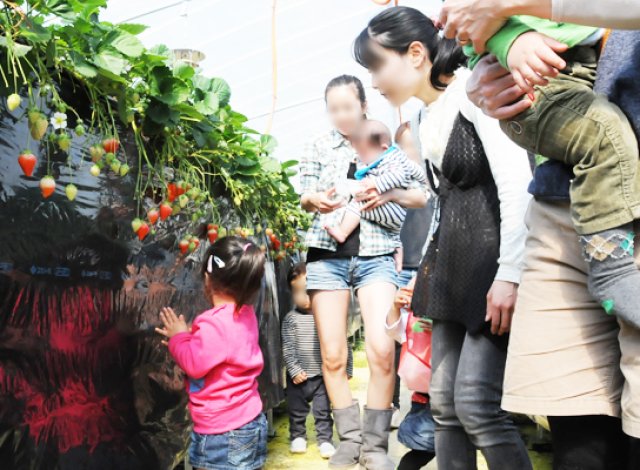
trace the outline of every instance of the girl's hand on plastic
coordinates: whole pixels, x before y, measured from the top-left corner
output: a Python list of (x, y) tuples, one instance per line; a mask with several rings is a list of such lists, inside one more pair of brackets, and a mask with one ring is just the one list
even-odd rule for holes
[(528, 94), (532, 94), (535, 86), (544, 86), (548, 84), (546, 77), (554, 77), (566, 67), (566, 63), (558, 54), (564, 52), (568, 49), (567, 45), (534, 31), (530, 31), (519, 36), (512, 45), (507, 56), (507, 63), (514, 79), (521, 89)]
[[(179, 333), (186, 332), (190, 332), (190, 329), (187, 324), (183, 315), (176, 315), (172, 308), (168, 307), (164, 307), (160, 313), (160, 318), (163, 324), (164, 328), (156, 328), (155, 331), (160, 334), (169, 339)], [(161, 342), (167, 346), (168, 342), (166, 339)]]

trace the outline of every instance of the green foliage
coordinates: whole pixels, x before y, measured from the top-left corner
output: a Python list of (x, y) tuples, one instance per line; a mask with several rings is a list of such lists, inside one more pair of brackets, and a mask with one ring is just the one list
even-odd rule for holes
[[(99, 9), (106, 5), (106, 0), (42, 0), (28, 3), (23, 0), (9, 2), (1, 0), (0, 6), (0, 79), (11, 94), (25, 87), (29, 90), (29, 111), (37, 111), (34, 89), (49, 90), (50, 108), (62, 112), (76, 113), (56, 92), (60, 77), (67, 75), (86, 88), (93, 111), (91, 122), (85, 124), (93, 134), (118, 137), (118, 131), (127, 128), (135, 135), (139, 161), (137, 189), (138, 212), (142, 214), (147, 209), (144, 195), (151, 191), (163, 200), (167, 197), (167, 184), (182, 181), (197, 190), (198, 196), (189, 207), (195, 223), (222, 219), (217, 207), (234, 212), (232, 219), (243, 225), (259, 227), (270, 226), (285, 239), (294, 240), (295, 230), (306, 227), (309, 218), (299, 209), (297, 196), (289, 181), (296, 162), (280, 163), (271, 156), (277, 144), (272, 136), (259, 134), (245, 126), (247, 118), (230, 107), (231, 89), (222, 78), (205, 77), (188, 64), (174, 60), (170, 50), (162, 45), (147, 50), (137, 37), (147, 27), (136, 24), (112, 24), (98, 20)], [(210, 194), (218, 192), (223, 191), (215, 200)], [(221, 205), (220, 197), (228, 201)]]

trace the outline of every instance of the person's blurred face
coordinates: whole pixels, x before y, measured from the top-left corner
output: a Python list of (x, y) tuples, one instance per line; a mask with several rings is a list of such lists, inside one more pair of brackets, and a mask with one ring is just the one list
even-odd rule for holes
[(306, 284), (306, 274), (302, 274), (296, 278), (291, 281), (291, 288), (293, 301), (297, 308), (304, 311), (308, 311), (310, 309), (311, 305), (310, 299), (307, 293)]
[(376, 41), (371, 40), (371, 48), (379, 59), (375, 68), (369, 70), (372, 77), (372, 86), (378, 90), (393, 106), (399, 106), (403, 104), (410, 98), (417, 95), (421, 85), (425, 80), (431, 67), (427, 52), (422, 43), (413, 42), (406, 54), (402, 54), (379, 45)]
[(399, 137), (397, 144), (413, 161), (420, 162), (420, 152), (413, 137), (412, 133), (410, 129), (405, 129)]
[(358, 92), (355, 85), (350, 84), (348, 85), (343, 85), (331, 88), (326, 95), (326, 99), (327, 109), (331, 123), (342, 135), (349, 137), (364, 118), (366, 111), (366, 105), (363, 106), (358, 97)]
[(388, 149), (388, 145), (380, 145), (382, 146), (374, 145), (369, 139), (365, 138), (357, 138), (352, 141), (353, 146), (359, 157), (361, 161), (367, 164), (374, 162), (384, 151)]

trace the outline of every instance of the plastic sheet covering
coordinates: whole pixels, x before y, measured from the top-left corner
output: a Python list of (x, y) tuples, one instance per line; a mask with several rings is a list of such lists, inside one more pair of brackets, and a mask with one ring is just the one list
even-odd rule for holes
[[(154, 332), (160, 307), (170, 305), (189, 320), (208, 307), (202, 295), (198, 251), (185, 260), (175, 248), (176, 231), (169, 226), (141, 243), (134, 235), (129, 224), (135, 215), (135, 172), (121, 179), (105, 172), (96, 178), (88, 173), (91, 165), (85, 148), (99, 140), (97, 136), (75, 137), (69, 155), (51, 152), (48, 164), (43, 146), (30, 141), (26, 120), (16, 118), (22, 110), (0, 115), (0, 469), (170, 469), (183, 459), (190, 430), (183, 376)], [(269, 392), (268, 386), (278, 385), (274, 371), (279, 360), (279, 329), (275, 280), (271, 266), (258, 311), (267, 367), (261, 379), (262, 392), (269, 402), (280, 398), (279, 392)], [(39, 160), (32, 178), (24, 177), (16, 158), (27, 145)], [(38, 182), (49, 170), (57, 182), (56, 192), (46, 200), (41, 197)], [(75, 108), (81, 113), (89, 109), (80, 90), (64, 85), (60, 91), (76, 92)], [(133, 168), (137, 167), (135, 148), (125, 134), (120, 136)], [(79, 189), (75, 202), (67, 200), (63, 186), (72, 181)]]

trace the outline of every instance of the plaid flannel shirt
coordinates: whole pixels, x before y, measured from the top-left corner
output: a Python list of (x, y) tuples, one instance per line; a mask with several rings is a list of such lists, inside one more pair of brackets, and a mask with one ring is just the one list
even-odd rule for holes
[[(345, 181), (351, 162), (357, 161), (357, 155), (350, 142), (334, 129), (313, 141), (306, 150), (300, 164), (302, 194), (308, 194), (327, 190)], [(360, 241), (359, 256), (376, 256), (388, 254), (392, 254), (396, 248), (402, 246), (398, 235), (372, 222), (361, 219), (360, 224)], [(344, 216), (345, 207), (328, 214), (316, 213), (306, 237), (306, 246), (311, 247), (336, 251), (337, 243), (323, 227), (338, 225)]]

